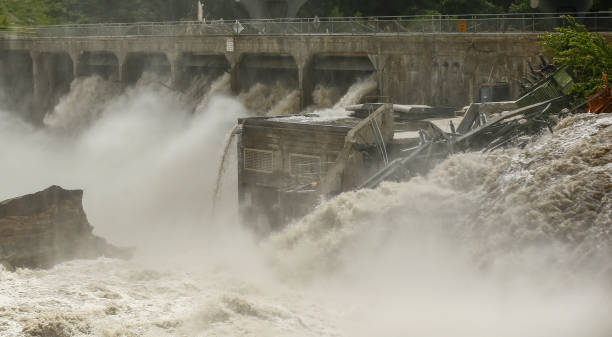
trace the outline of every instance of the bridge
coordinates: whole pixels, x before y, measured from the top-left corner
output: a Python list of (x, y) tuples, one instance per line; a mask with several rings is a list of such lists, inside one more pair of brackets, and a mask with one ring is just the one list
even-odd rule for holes
[[(478, 89), (481, 84), (501, 81), (509, 83), (512, 96), (519, 96), (519, 78), (528, 71), (528, 62), (537, 63), (541, 48), (538, 43), (538, 35), (564, 24), (558, 14), (538, 15), (529, 14), (455, 17), (433, 16), (369, 18), (327, 18), (272, 20), (247, 20), (243, 22), (201, 22), (76, 25), (8, 29), (0, 32), (0, 80), (20, 99), (31, 93), (36, 113), (31, 118), (38, 121), (68, 90), (73, 78), (95, 74), (128, 85), (135, 83), (145, 70), (168, 75), (176, 89), (184, 88), (195, 75), (231, 73), (231, 88), (236, 94), (262, 79), (283, 79), (300, 90), (302, 107), (313, 102), (312, 94), (316, 84), (328, 81), (350, 82), (360, 77), (375, 74), (380, 95), (389, 96), (397, 103), (462, 106), (478, 100)], [(612, 40), (612, 12), (577, 14), (578, 20)]]

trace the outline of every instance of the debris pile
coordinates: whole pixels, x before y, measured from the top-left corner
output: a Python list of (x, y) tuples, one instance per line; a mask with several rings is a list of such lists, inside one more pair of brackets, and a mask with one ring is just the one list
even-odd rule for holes
[(304, 215), (316, 205), (322, 197), (330, 197), (350, 190), (376, 187), (383, 181), (401, 181), (425, 174), (436, 165), (454, 153), (476, 151), (492, 151), (500, 148), (516, 146), (522, 147), (545, 129), (553, 133), (553, 128), (561, 119), (586, 105), (573, 106), (572, 95), (575, 88), (575, 75), (569, 67), (559, 67), (542, 59), (543, 66), (531, 73), (532, 80), (524, 87), (525, 93), (517, 101), (488, 102), (474, 103), (465, 108), (391, 104), (383, 101), (346, 106), (347, 114), (335, 119), (327, 119), (315, 114), (262, 120), (254, 118), (242, 120), (239, 136), (239, 201), (244, 221), (269, 222), (272, 230)]
[(450, 121), (450, 132), (433, 133), (423, 129), (419, 130), (420, 141), (418, 146), (402, 150), (400, 155), (393, 161), (360, 185), (360, 188), (373, 188), (377, 186), (383, 181), (389, 180), (398, 181), (408, 179), (416, 175), (425, 173), (436, 164), (453, 153), (469, 151), (489, 151), (508, 146), (524, 146), (532, 136), (544, 129), (548, 129), (552, 133), (552, 128), (562, 116), (569, 114), (571, 103), (569, 95), (574, 87), (574, 78), (570, 69), (566, 67), (556, 68), (548, 64), (541, 72), (550, 74), (530, 86), (528, 91), (515, 102), (516, 108), (511, 110), (492, 114), (481, 110), (481, 104), (473, 104), (467, 109), (461, 122), (457, 128)]

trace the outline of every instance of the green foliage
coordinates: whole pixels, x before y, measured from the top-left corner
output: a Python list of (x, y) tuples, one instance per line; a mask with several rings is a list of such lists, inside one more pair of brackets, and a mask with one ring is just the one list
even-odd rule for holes
[(57, 18), (63, 8), (56, 1), (48, 0), (4, 0), (0, 2), (0, 27), (32, 25), (46, 25), (60, 23), (61, 21)]
[(334, 6), (329, 14), (330, 17), (343, 17), (344, 15), (345, 14), (341, 11), (340, 10), (338, 6)]
[(447, 14), (465, 14), (488, 13), (499, 13), (503, 12), (503, 9), (485, 0), (443, 0), (440, 4), (440, 9), (442, 13)]
[(120, 0), (58, 0), (66, 10), (67, 16), (65, 21), (87, 23), (112, 22), (160, 21), (178, 21), (185, 18), (195, 19), (195, 0), (132, 0), (128, 1)]
[(530, 2), (532, 2), (529, 0), (515, 0), (514, 2), (509, 5), (508, 10), (510, 13), (531, 13), (538, 12), (538, 10), (536, 9), (531, 8)]
[(612, 11), (612, 3), (609, 1), (611, 0), (594, 0), (593, 3), (593, 7), (592, 5), (591, 11)]
[(90, 23), (113, 22), (160, 21), (178, 21), (183, 19), (194, 20), (196, 9), (194, 0), (132, 0), (128, 1), (120, 0), (0, 0), (0, 26), (23, 25), (42, 25), (66, 23)]
[(592, 94), (603, 86), (602, 73), (611, 74), (612, 66), (612, 45), (599, 34), (590, 32), (582, 25), (576, 22), (574, 18), (570, 16), (564, 16), (568, 23), (568, 27), (558, 28), (556, 29), (558, 33), (551, 33), (541, 36), (542, 41), (541, 43), (546, 49), (547, 53), (553, 55), (555, 62), (561, 65), (570, 66), (576, 75), (576, 85), (573, 92), (574, 97), (578, 101), (584, 100), (587, 96)]
[[(337, 16), (341, 14), (348, 15), (355, 15), (360, 12), (364, 16), (391, 16), (410, 15), (433, 14), (457, 14), (500, 13), (506, 12), (514, 0), (444, 0), (440, 1), (426, 0), (386, 0), (382, 1), (364, 0), (309, 0), (302, 8), (298, 14), (301, 17), (312, 17), (316, 15), (320, 17)], [(227, 1), (225, 0), (208, 0), (211, 1)]]
[[(195, 20), (197, 11), (196, 0), (0, 0), (0, 28), (12, 25), (40, 25), (66, 23), (87, 23), (153, 21), (172, 21)], [(388, 16), (430, 14), (466, 14), (516, 12), (532, 12), (528, 0), (378, 0), (308, 0), (297, 15), (301, 17), (356, 16)], [(203, 0), (205, 18), (210, 19), (231, 19), (248, 17), (246, 11), (235, 0)], [(594, 0), (594, 10), (608, 10), (609, 0)]]

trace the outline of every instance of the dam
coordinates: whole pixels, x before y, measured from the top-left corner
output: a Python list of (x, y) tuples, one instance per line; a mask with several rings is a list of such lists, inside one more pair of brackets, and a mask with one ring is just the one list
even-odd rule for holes
[[(530, 64), (539, 62), (538, 55), (543, 51), (537, 40), (542, 31), (550, 31), (558, 22), (558, 15), (535, 17), (473, 17), (469, 18), (436, 16), (390, 19), (365, 18), (361, 20), (337, 19), (324, 22), (317, 18), (291, 21), (259, 20), (241, 22), (55, 26), (0, 32), (0, 62), (3, 66), (0, 80), (32, 98), (32, 120), (39, 121), (68, 89), (73, 78), (95, 74), (127, 85), (135, 83), (145, 70), (170, 76), (173, 88), (184, 88), (192, 77), (203, 73), (217, 74), (230, 73), (232, 91), (237, 94), (248, 89), (258, 81), (282, 79), (299, 92), (300, 107), (304, 108), (311, 105), (313, 89), (317, 84), (331, 82), (346, 87), (360, 76), (375, 74), (379, 96), (389, 96), (395, 103), (458, 107), (479, 101), (479, 89), (482, 84), (502, 82), (508, 84), (510, 96), (516, 98), (520, 92), (519, 77), (528, 71)], [(600, 30), (609, 31), (611, 26), (611, 12), (591, 16), (585, 14), (583, 20)], [(603, 33), (609, 39), (611, 34)]]
[[(520, 78), (486, 51), (499, 50), (508, 62), (524, 51), (504, 49), (524, 43), (533, 52), (515, 64), (526, 69), (538, 60), (537, 32), (529, 16), (519, 31), (503, 20), (467, 19), (466, 32), (457, 32), (459, 23), (451, 18), (428, 17), (410, 26), (408, 20), (339, 19), (302, 22), (240, 21), (244, 31), (233, 33), (234, 22), (61, 26), (0, 30), (0, 205), (1, 242), (16, 242), (12, 237), (59, 239), (35, 224), (59, 224), (69, 210), (81, 219), (71, 232), (99, 237), (118, 247), (135, 247), (133, 260), (126, 261), (109, 256), (60, 262), (49, 269), (6, 268), (7, 244), (0, 249), (0, 336), (194, 336), (363, 337), (376, 336), (537, 337), (612, 336), (610, 270), (612, 263), (612, 116), (581, 113), (561, 117), (553, 131), (522, 136), (518, 145), (485, 152), (506, 140), (507, 125), (527, 128), (541, 121), (548, 104), (497, 119), (490, 103), (473, 103), (460, 117), (456, 107), (427, 107), (413, 103), (456, 104), (479, 99), (478, 85), (507, 79), (514, 91)], [(380, 179), (404, 172), (393, 169), (398, 153), (411, 156), (430, 153), (441, 151), (459, 151), (445, 158), (433, 158), (437, 166), (413, 179), (396, 181)], [(262, 238), (240, 219), (242, 205), (248, 215), (268, 199), (261, 224), (286, 221), (281, 211), (302, 212), (302, 206), (317, 203), (306, 215)], [(60, 213), (49, 196), (27, 215), (4, 212), (26, 195), (55, 184), (71, 190)], [(300, 111), (303, 97), (316, 102), (299, 115), (272, 115), (270, 98), (292, 102), (285, 112)], [(383, 103), (358, 104), (373, 91), (392, 96), (393, 116)], [(314, 187), (355, 185), (359, 187), (322, 200)], [(357, 174), (333, 168), (351, 157)], [(38, 126), (23, 120), (29, 108)], [(451, 77), (454, 61), (465, 72)], [(421, 122), (429, 113), (446, 118)], [(323, 90), (336, 92), (321, 104)], [(32, 245), (45, 255), (47, 245)], [(457, 45), (463, 53), (447, 49)], [(500, 141), (489, 144), (489, 135)]]

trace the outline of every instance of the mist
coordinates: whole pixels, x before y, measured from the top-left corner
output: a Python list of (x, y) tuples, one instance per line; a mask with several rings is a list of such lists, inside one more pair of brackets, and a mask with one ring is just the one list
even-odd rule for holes
[[(163, 239), (167, 250), (182, 243), (173, 240), (189, 238), (185, 231), (204, 226), (212, 227), (215, 222), (205, 223), (209, 214), (217, 167), (225, 134), (233, 127), (238, 117), (246, 116), (246, 110), (235, 100), (222, 96), (215, 97), (194, 113), (180, 108), (183, 97), (160, 85), (146, 84), (129, 88), (119, 95), (111, 85), (98, 77), (75, 80), (72, 90), (44, 120), (48, 127), (40, 129), (32, 127), (6, 112), (2, 112), (1, 119), (2, 146), (0, 153), (4, 159), (0, 165), (2, 172), (0, 198), (4, 199), (39, 190), (53, 184), (85, 190), (84, 207), (96, 233), (119, 245), (138, 246), (152, 242), (156, 245)], [(227, 200), (225, 216), (236, 217), (234, 196), (229, 192), (220, 196)], [(226, 179), (235, 180), (234, 174), (227, 174)]]
[(377, 189), (348, 192), (320, 205), (315, 211), (275, 235), (264, 245), (273, 257), (270, 261), (285, 281), (311, 285), (324, 301), (337, 300), (346, 311), (339, 324), (348, 336), (386, 335), (457, 336), (607, 336), (612, 330), (612, 325), (606, 318), (612, 313), (610, 276), (612, 271), (610, 192), (610, 155), (612, 120), (609, 116), (578, 115), (562, 121), (553, 134), (544, 135), (522, 150), (512, 149), (490, 153), (457, 154), (446, 160), (425, 177), (418, 177), (404, 183), (384, 183)]

